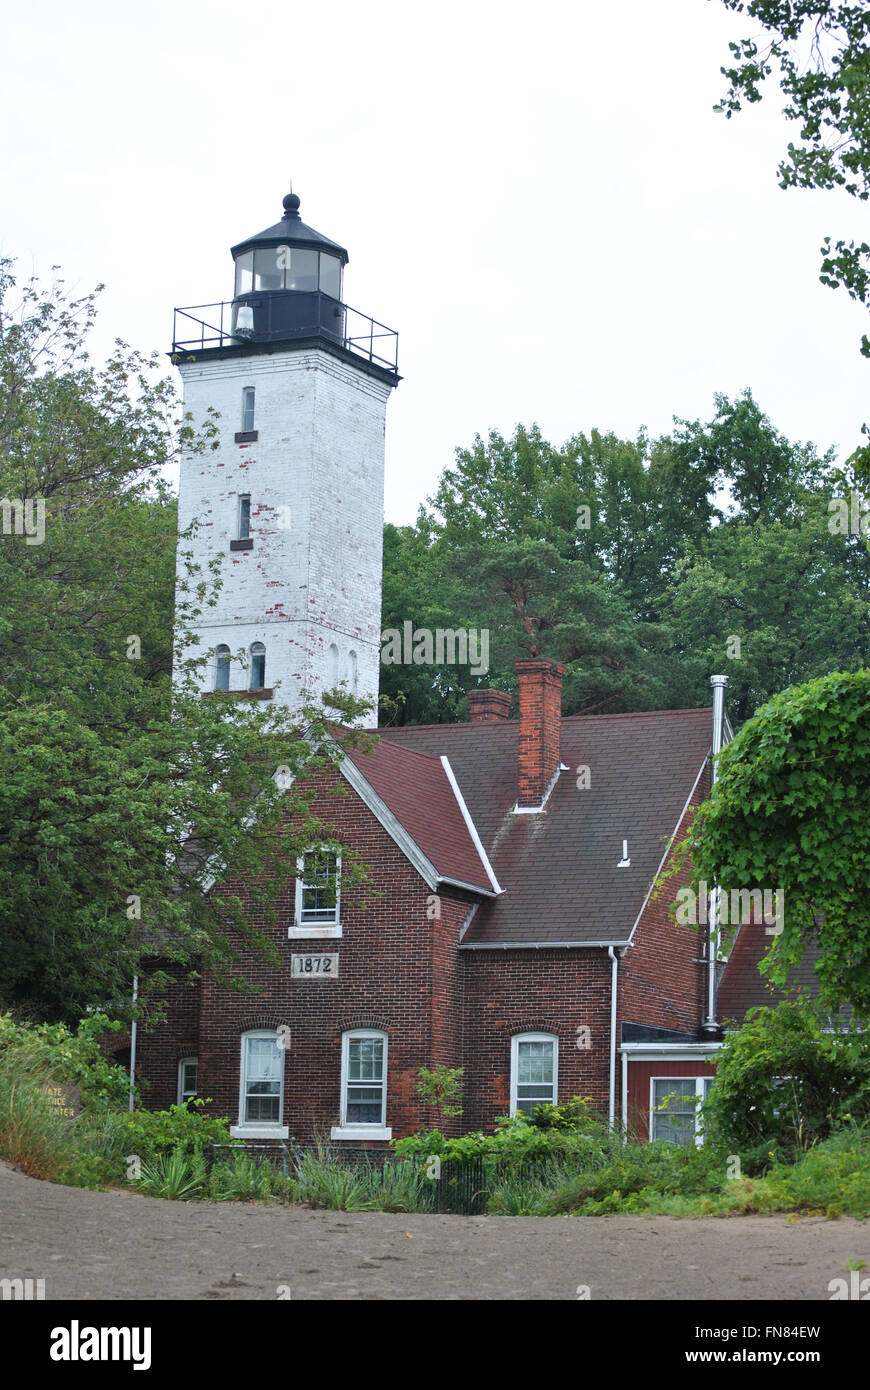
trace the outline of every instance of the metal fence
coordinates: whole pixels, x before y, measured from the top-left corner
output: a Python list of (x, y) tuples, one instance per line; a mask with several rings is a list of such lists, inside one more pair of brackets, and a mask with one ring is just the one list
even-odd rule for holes
[(442, 1160), (438, 1166), (422, 1158), (398, 1158), (388, 1150), (344, 1147), (328, 1145), (312, 1146), (300, 1145), (292, 1140), (258, 1143), (243, 1141), (210, 1145), (209, 1171), (216, 1161), (231, 1160), (234, 1153), (243, 1153), (256, 1163), (269, 1162), (285, 1176), (292, 1178), (296, 1175), (297, 1165), (307, 1155), (322, 1159), (348, 1170), (363, 1168), (380, 1171), (411, 1164), (420, 1176), (421, 1209), (443, 1214), (485, 1215), (493, 1192), (508, 1180), (534, 1180), (542, 1176), (546, 1168), (533, 1162), (517, 1163), (479, 1159), (470, 1161)]

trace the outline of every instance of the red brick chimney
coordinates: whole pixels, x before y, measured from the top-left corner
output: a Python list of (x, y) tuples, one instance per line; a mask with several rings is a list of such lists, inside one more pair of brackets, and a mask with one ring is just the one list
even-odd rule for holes
[(476, 689), (468, 692), (468, 700), (472, 723), (493, 722), (503, 722), (508, 719), (511, 702), (511, 694), (495, 689)]
[(521, 808), (540, 807), (546, 790), (560, 764), (561, 690), (566, 667), (546, 660), (537, 659), (517, 662), (515, 667), (519, 685), (518, 786), (517, 806)]

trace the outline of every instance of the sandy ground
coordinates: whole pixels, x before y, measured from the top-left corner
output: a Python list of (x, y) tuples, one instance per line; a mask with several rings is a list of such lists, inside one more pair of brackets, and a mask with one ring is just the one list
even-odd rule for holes
[(38, 1181), (0, 1163), (0, 1277), (44, 1278), (46, 1300), (111, 1299), (259, 1299), (577, 1300), (579, 1286), (587, 1286), (591, 1300), (694, 1299), (829, 1300), (828, 1281), (846, 1273), (846, 1259), (870, 1261), (870, 1227), (855, 1220), (802, 1219), (789, 1226), (784, 1216), (685, 1220), (664, 1217), (510, 1218), (327, 1212), (248, 1204), (178, 1203), (126, 1193), (91, 1192)]

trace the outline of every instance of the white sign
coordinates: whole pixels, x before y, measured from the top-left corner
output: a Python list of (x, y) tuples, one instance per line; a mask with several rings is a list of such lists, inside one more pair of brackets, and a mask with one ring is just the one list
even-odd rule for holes
[(338, 977), (339, 971), (339, 957), (338, 953), (312, 955), (292, 954), (291, 959), (291, 966), (292, 976), (311, 980), (334, 979)]

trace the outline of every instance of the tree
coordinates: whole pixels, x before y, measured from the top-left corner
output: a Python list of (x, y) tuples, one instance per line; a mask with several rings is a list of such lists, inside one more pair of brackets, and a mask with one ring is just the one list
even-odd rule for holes
[[(730, 86), (717, 108), (729, 118), (742, 109), (742, 104), (761, 101), (763, 84), (776, 67), (781, 90), (786, 100), (784, 115), (800, 125), (800, 144), (790, 143), (778, 169), (780, 186), (828, 190), (838, 186), (862, 202), (870, 198), (870, 11), (865, 4), (837, 3), (833, 0), (721, 0), (727, 9), (749, 16), (761, 25), (761, 34), (728, 43), (736, 64), (721, 69)], [(870, 244), (826, 238), (822, 246), (821, 281), (828, 286), (845, 288), (853, 299), (870, 309)], [(870, 451), (865, 447), (854, 458), (856, 469), (870, 478)], [(870, 337), (862, 335), (861, 352), (870, 357)]]
[[(49, 292), (28, 281), (16, 302), (11, 265), (0, 265), (0, 496), (9, 500), (9, 517), (42, 515), (42, 534), (9, 524), (0, 537), (0, 993), (7, 1004), (27, 1002), (47, 1019), (74, 1019), (94, 1005), (127, 1016), (133, 977), (155, 953), (244, 987), (236, 967), (243, 942), (270, 953), (266, 936), (250, 926), (251, 908), (261, 908), (267, 924), (274, 898), (295, 870), (295, 854), (329, 832), (308, 813), (303, 778), (335, 757), (322, 708), (307, 710), (312, 740), (304, 740), (286, 712), (198, 694), (199, 661), (182, 661), (183, 635), (213, 596), (221, 575), (197, 572), (188, 559), (178, 606), (178, 649), (172, 652), (176, 505), (160, 474), (181, 448), (207, 448), (211, 429), (197, 437), (180, 417), (172, 383), (155, 377), (155, 363), (120, 345), (103, 371), (90, 366), (84, 344), (96, 310), (94, 294), (70, 302), (60, 281)], [(288, 786), (289, 778), (272, 779), (278, 765), (303, 779)], [(338, 699), (336, 710), (349, 719), (359, 705)], [(212, 875), (228, 887), (222, 894), (205, 892)], [(159, 973), (139, 983), (158, 986)]]
[(729, 675), (728, 706), (731, 719), (740, 724), (778, 691), (821, 674), (863, 666), (870, 655), (870, 562), (860, 535), (832, 532), (830, 502), (836, 474), (831, 454), (819, 457), (812, 445), (791, 444), (775, 429), (748, 392), (734, 401), (717, 395), (717, 416), (708, 424), (680, 422), (675, 443), (690, 455), (708, 459), (710, 471), (730, 495), (726, 510), (692, 550), (686, 549), (674, 568), (662, 604), (662, 617), (674, 637), (674, 655), (694, 687), (700, 689), (715, 668)]
[[(500, 684), (507, 690), (515, 685), (513, 666), (518, 658), (542, 654), (566, 663), (565, 708), (568, 713), (589, 708), (650, 708), (660, 703), (672, 675), (658, 655), (663, 639), (655, 623), (654, 599), (661, 586), (662, 551), (679, 543), (679, 535), (655, 524), (660, 503), (659, 478), (665, 470), (648, 466), (646, 438), (630, 443), (610, 435), (575, 436), (559, 451), (542, 438), (538, 429), (519, 427), (509, 441), (496, 432), (457, 452), (455, 466), (445, 471), (425, 518), (433, 537), (433, 553), (450, 583), (451, 612), (466, 614), (491, 633), (491, 664)], [(697, 509), (687, 505), (682, 514), (682, 533), (698, 526)]]
[(783, 986), (811, 943), (818, 943), (817, 973), (821, 1003), (834, 1011), (847, 1002), (862, 1016), (870, 1012), (870, 910), (866, 896), (870, 862), (870, 669), (824, 676), (782, 692), (762, 707), (718, 756), (719, 777), (710, 799), (697, 812), (690, 834), (681, 846), (674, 872), (690, 856), (693, 869), (692, 889), (698, 893), (702, 882), (719, 884), (725, 891), (763, 889), (784, 893), (782, 934), (776, 934), (760, 968), (776, 985)]
[(385, 530), (384, 627), (472, 627), (490, 634), (490, 672), (477, 678), (465, 667), (384, 667), (386, 693), (406, 699), (399, 717), (426, 722), (463, 717), (466, 691), (484, 682), (512, 692), (516, 659), (538, 653), (565, 663), (564, 712), (681, 708), (708, 703), (711, 671), (730, 674), (729, 708), (740, 723), (783, 686), (866, 663), (870, 649), (870, 563), (861, 536), (831, 531), (829, 506), (838, 478), (831, 452), (820, 456), (812, 444), (793, 444), (778, 432), (748, 391), (733, 400), (717, 395), (715, 417), (707, 422), (677, 421), (669, 437), (628, 441), (595, 430), (575, 435), (559, 450), (543, 439), (536, 427), (518, 429), (509, 440), (494, 432), (461, 450), (415, 527)]

